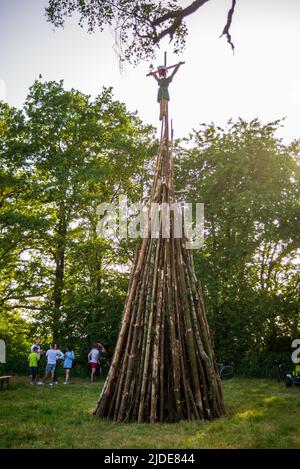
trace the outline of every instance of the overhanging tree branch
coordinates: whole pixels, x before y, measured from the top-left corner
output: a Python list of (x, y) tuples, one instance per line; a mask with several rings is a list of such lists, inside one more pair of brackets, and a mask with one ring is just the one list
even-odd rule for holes
[[(160, 42), (164, 37), (169, 36), (171, 42), (175, 37), (174, 46), (174, 53), (183, 52), (188, 31), (184, 19), (204, 6), (210, 0), (194, 0), (184, 8), (179, 5), (177, 0), (170, 1), (166, 0), (155, 1), (151, 0), (118, 0), (114, 1), (106, 0), (49, 0), (49, 5), (46, 9), (46, 14), (48, 21), (52, 22), (56, 27), (64, 25), (65, 19), (75, 13), (79, 13), (79, 26), (86, 22), (90, 33), (97, 28), (103, 30), (104, 25), (112, 25), (115, 21), (115, 31), (118, 37), (118, 53), (121, 60), (125, 59), (130, 62), (137, 63), (144, 58), (148, 59), (155, 56), (156, 47), (159, 47)], [(234, 47), (230, 33), (230, 29), (235, 8), (236, 0), (232, 0), (231, 7), (227, 15), (227, 20), (221, 36), (225, 35), (233, 51)]]
[(229, 11), (228, 10), (227, 20), (226, 24), (220, 37), (221, 37), (224, 35), (226, 35), (227, 39), (227, 41), (230, 45), (232, 49), (233, 53), (234, 51), (234, 45), (232, 42), (231, 34), (230, 33), (230, 29), (234, 12), (236, 4), (236, 0), (232, 0), (232, 5)]
[(210, 0), (195, 0), (195, 1), (191, 3), (187, 8), (170, 11), (167, 13), (161, 16), (151, 23), (155, 26), (162, 24), (170, 19), (181, 20), (185, 17), (195, 12), (196, 11), (206, 3)]

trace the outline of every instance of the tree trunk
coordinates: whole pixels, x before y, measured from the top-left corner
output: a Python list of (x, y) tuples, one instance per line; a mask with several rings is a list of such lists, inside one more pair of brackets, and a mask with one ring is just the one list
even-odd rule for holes
[(55, 252), (55, 262), (56, 266), (55, 271), (55, 276), (53, 292), (53, 300), (54, 308), (53, 313), (52, 328), (53, 342), (59, 341), (60, 335), (60, 326), (61, 308), (63, 296), (64, 281), (65, 265), (65, 254), (66, 242), (67, 226), (65, 208), (64, 202), (61, 202), (59, 210), (59, 218), (57, 230), (57, 244)]

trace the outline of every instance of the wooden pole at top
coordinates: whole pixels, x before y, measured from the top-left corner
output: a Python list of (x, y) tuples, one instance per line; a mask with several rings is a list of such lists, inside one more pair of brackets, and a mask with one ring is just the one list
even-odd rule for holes
[[(164, 116), (165, 132), (165, 143), (168, 149), (169, 137), (168, 119), (168, 102), (167, 105), (166, 116)], [(167, 53), (165, 50), (164, 55), (164, 67), (167, 67)]]

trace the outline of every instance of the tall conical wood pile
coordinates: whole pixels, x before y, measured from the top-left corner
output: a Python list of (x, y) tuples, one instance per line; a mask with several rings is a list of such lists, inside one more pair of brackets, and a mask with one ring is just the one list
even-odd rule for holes
[[(195, 276), (191, 253), (185, 247), (185, 238), (174, 238), (174, 218), (171, 211), (170, 224), (170, 238), (162, 237), (162, 226), (158, 238), (143, 238), (134, 259), (121, 327), (110, 370), (94, 413), (100, 417), (107, 417), (116, 421), (159, 422), (170, 422), (182, 419), (194, 420), (220, 417), (225, 413), (221, 385), (218, 375), (210, 333), (205, 313), (201, 287)], [(148, 213), (151, 222), (151, 203), (174, 203), (172, 147), (169, 141), (168, 116), (162, 120), (162, 131)]]

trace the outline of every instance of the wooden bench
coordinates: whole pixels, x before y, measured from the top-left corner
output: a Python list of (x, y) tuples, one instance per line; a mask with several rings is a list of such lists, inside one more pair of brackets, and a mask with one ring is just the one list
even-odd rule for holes
[(0, 376), (0, 381), (1, 391), (3, 388), (3, 383), (6, 382), (7, 388), (8, 390), (9, 388), (9, 379), (13, 377), (11, 376)]

